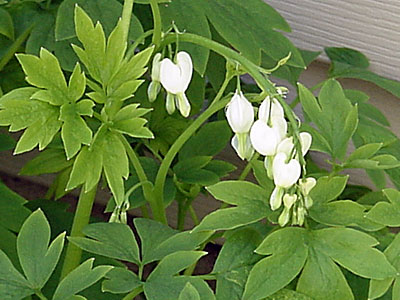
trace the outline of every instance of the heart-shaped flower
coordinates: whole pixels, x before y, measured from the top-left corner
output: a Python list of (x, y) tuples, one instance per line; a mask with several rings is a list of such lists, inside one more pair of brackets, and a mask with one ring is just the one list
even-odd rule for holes
[(286, 188), (290, 187), (297, 182), (300, 176), (301, 172), (301, 167), (299, 162), (295, 159), (290, 159), (287, 163), (287, 156), (284, 152), (279, 152), (275, 157), (273, 161), (273, 174), (274, 182), (277, 187)]
[(254, 149), (262, 155), (267, 156), (272, 156), (276, 154), (277, 148), (279, 144), (286, 134), (287, 129), (287, 125), (286, 121), (282, 118), (276, 118), (272, 123), (272, 127), (269, 126), (265, 121), (260, 119), (255, 122), (252, 127), (250, 133), (250, 139)]
[(277, 118), (284, 119), (284, 112), (283, 108), (279, 102), (274, 98), (271, 99), (268, 95), (263, 101), (260, 106), (258, 112), (258, 117), (259, 119), (264, 121), (264, 122), (268, 123), (270, 117), (273, 119)]
[[(277, 152), (284, 152), (288, 157), (292, 152), (294, 147), (293, 138), (294, 137), (287, 137), (281, 141), (277, 148)], [(301, 132), (299, 135), (302, 151), (302, 153), (303, 157), (308, 151), (311, 145), (312, 141), (312, 135), (307, 132)]]

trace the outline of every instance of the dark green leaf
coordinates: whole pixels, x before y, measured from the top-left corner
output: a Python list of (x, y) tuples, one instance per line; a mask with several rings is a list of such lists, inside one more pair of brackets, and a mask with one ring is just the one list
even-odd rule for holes
[(138, 246), (132, 231), (127, 225), (118, 223), (92, 223), (84, 228), (83, 233), (89, 238), (77, 237), (69, 237), (70, 241), (86, 251), (104, 256), (113, 258), (138, 264), (140, 263), (139, 252)]
[(369, 67), (369, 61), (367, 57), (362, 53), (356, 50), (348, 48), (327, 47), (323, 49), (331, 61), (339, 62), (350, 65), (355, 67), (364, 68), (364, 69)]
[(255, 300), (270, 296), (290, 283), (300, 272), (307, 258), (308, 250), (305, 242), (306, 238), (306, 231), (302, 228), (286, 228), (275, 231), (267, 237), (255, 251), (259, 254), (264, 255), (271, 255), (261, 260), (255, 265), (251, 271), (244, 291), (243, 300)]
[(16, 141), (9, 135), (5, 133), (0, 133), (0, 151), (4, 151), (13, 149), (16, 145)]
[(30, 286), (28, 282), (14, 267), (9, 259), (0, 248), (0, 297), (5, 300), (19, 300), (24, 298), (30, 295), (34, 294), (34, 290)]
[(1, 8), (0, 9), (0, 34), (4, 35), (9, 38), (13, 40), (14, 38), (14, 28), (13, 21), (10, 14), (5, 9)]
[(214, 156), (223, 150), (226, 146), (230, 139), (232, 135), (231, 131), (226, 121), (214, 121), (206, 124), (198, 131), (196, 135), (192, 136), (183, 146), (179, 153), (179, 159), (185, 159), (197, 156)]
[(45, 216), (39, 208), (28, 217), (22, 226), (17, 238), (17, 248), (20, 264), (32, 288), (40, 290), (48, 280), (53, 272), (59, 260), (64, 243), (65, 232), (60, 234), (49, 246), (50, 238), (50, 226)]
[(116, 294), (124, 293), (128, 293), (143, 284), (142, 283), (137, 276), (137, 275), (125, 268), (114, 268), (106, 274), (107, 280), (104, 280), (102, 284), (102, 291), (106, 292), (110, 292)]
[(0, 225), (14, 232), (18, 232), (23, 223), (26, 218), (30, 215), (31, 211), (23, 206), (28, 201), (23, 198), (8, 188), (7, 186), (0, 182), (0, 209), (3, 213), (5, 217), (0, 218)]
[(313, 299), (336, 300), (354, 300), (353, 294), (343, 274), (340, 269), (328, 256), (313, 249), (311, 249), (306, 263), (297, 284), (297, 291), (309, 296)]
[(367, 218), (373, 221), (387, 226), (394, 227), (400, 226), (400, 192), (394, 189), (386, 189), (383, 191), (385, 195), (391, 203), (382, 201), (375, 204), (373, 208), (366, 214)]
[(365, 233), (349, 228), (327, 228), (313, 232), (315, 242), (314, 246), (316, 251), (320, 251), (327, 255), (342, 266), (359, 276), (366, 278), (383, 279), (397, 274), (395, 270), (380, 251), (374, 248), (378, 243), (376, 239)]
[(72, 271), (60, 282), (55, 291), (52, 300), (67, 300), (81, 291), (92, 285), (105, 276), (113, 267), (111, 266), (98, 266), (93, 269), (93, 263), (94, 259), (89, 259)]
[(343, 191), (345, 189), (348, 178), (348, 176), (336, 176), (331, 178), (327, 176), (325, 176), (318, 179), (315, 187), (311, 190), (310, 195), (314, 202), (322, 203), (326, 203), (337, 198)]

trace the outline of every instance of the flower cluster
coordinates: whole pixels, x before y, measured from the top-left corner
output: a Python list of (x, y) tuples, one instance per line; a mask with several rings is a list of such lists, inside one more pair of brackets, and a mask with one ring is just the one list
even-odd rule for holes
[[(254, 108), (241, 92), (236, 91), (226, 109), (226, 115), (230, 126), (235, 134), (232, 140), (232, 145), (241, 159), (250, 160), (255, 150), (265, 157), (264, 164), (270, 179), (274, 181), (275, 188), (270, 198), (270, 205), (272, 210), (278, 210), (283, 205), (283, 209), (278, 221), (281, 226), (287, 225), (291, 220), (291, 224), (302, 225), (308, 208), (313, 204), (309, 193), (316, 183), (314, 177), (300, 179), (302, 169), (299, 155), (305, 156), (311, 146), (312, 138), (308, 132), (300, 132), (298, 140), (289, 134), (288, 127), (283, 108), (276, 98), (267, 96), (263, 101), (258, 109), (258, 119), (254, 122)], [(284, 89), (279, 87), (276, 92), (282, 96)], [(296, 150), (301, 147), (301, 154)], [(300, 143), (300, 147), (295, 146)]]
[(176, 106), (184, 118), (190, 115), (191, 106), (185, 94), (191, 80), (193, 72), (193, 66), (191, 58), (187, 52), (181, 51), (176, 54), (175, 63), (168, 58), (161, 59), (161, 54), (157, 53), (153, 59), (152, 71), (151, 75), (152, 81), (148, 88), (148, 97), (151, 102), (155, 101), (162, 85), (167, 92), (166, 103), (166, 109), (169, 114), (174, 113)]

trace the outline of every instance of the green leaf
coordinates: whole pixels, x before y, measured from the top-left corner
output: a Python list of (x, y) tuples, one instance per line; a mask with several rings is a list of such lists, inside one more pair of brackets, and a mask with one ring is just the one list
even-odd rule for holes
[(254, 223), (258, 221), (267, 217), (271, 212), (270, 208), (263, 202), (255, 200), (250, 202), (246, 204), (241, 204), (237, 207), (231, 208), (226, 208), (217, 210), (205, 216), (202, 220), (199, 225), (195, 227), (194, 231), (197, 232), (207, 230), (230, 230), (242, 226)]
[(214, 159), (208, 163), (203, 169), (214, 173), (219, 177), (223, 177), (227, 175), (233, 171), (236, 170), (236, 166), (228, 162), (221, 160), (214, 160)]
[(82, 144), (86, 145), (90, 145), (92, 138), (92, 132), (82, 117), (80, 116), (82, 112), (86, 112), (82, 108), (88, 105), (89, 109), (89, 113), (92, 114), (91, 106), (95, 104), (90, 100), (84, 100), (77, 103), (67, 104), (62, 105), (60, 111), (60, 119), (63, 123), (61, 131), (61, 135), (64, 145), (66, 153), (68, 159), (72, 158), (81, 148)]
[(1, 226), (14, 232), (19, 232), (21, 226), (26, 218), (30, 215), (31, 211), (22, 205), (27, 204), (27, 200), (26, 200), (8, 188), (7, 186), (0, 182), (0, 209), (3, 213), (5, 217), (0, 218), (0, 226)]
[(112, 128), (116, 131), (121, 133), (126, 134), (132, 137), (141, 138), (154, 138), (154, 136), (150, 130), (143, 126), (147, 123), (146, 119), (139, 117), (148, 113), (151, 109), (138, 108), (139, 104), (131, 104), (124, 107), (118, 111), (113, 120), (113, 124)]
[(310, 195), (314, 202), (322, 203), (326, 203), (335, 199), (342, 193), (346, 186), (347, 181), (349, 176), (336, 176), (331, 178), (327, 176), (319, 178), (315, 187), (311, 190)]
[[(241, 1), (237, 0), (233, 1), (229, 0), (218, 1), (212, 0), (205, 0), (203, 4), (207, 17), (221, 36), (246, 57), (258, 64), (260, 63), (261, 49), (277, 61), (288, 54), (293, 54), (287, 64), (300, 67), (304, 67), (304, 63), (300, 53), (282, 34), (273, 29), (290, 31), (290, 28), (286, 22), (273, 8), (262, 1), (258, 0), (247, 1), (245, 4)], [(269, 22), (262, 22), (266, 17)], [(243, 29), (238, 32), (237, 27)]]
[[(55, 32), (55, 36), (58, 41), (62, 40), (69, 39), (75, 36), (74, 23), (74, 9), (76, 5), (79, 5), (90, 17), (94, 22), (99, 21), (104, 28), (106, 34), (109, 35), (112, 31), (121, 15), (122, 11), (122, 6), (120, 2), (113, 0), (93, 0), (89, 1), (85, 0), (67, 0), (62, 2), (58, 9)], [(143, 33), (143, 29), (138, 19), (133, 15), (132, 15), (129, 38), (135, 39)]]
[(128, 293), (142, 285), (142, 283), (137, 276), (137, 275), (125, 268), (114, 268), (106, 274), (107, 280), (104, 280), (102, 284), (102, 291), (106, 292), (110, 292), (115, 294)]
[(30, 99), (30, 97), (38, 90), (33, 88), (20, 88), (9, 93), (0, 98), (0, 126), (10, 126), (9, 131), (13, 132), (26, 129), (18, 142), (14, 152), (16, 154), (32, 150), (37, 145), (39, 145), (39, 150), (43, 149), (52, 141), (54, 136), (59, 130), (62, 124), (58, 119), (59, 113), (57, 108), (44, 102)]
[[(231, 131), (226, 121), (217, 121), (208, 123), (201, 127), (201, 129), (187, 141), (179, 152), (179, 158), (180, 160), (198, 156), (214, 156), (219, 153), (224, 149), (226, 145), (229, 141), (232, 135)], [(205, 144), (208, 147), (204, 147)]]
[(132, 231), (127, 225), (118, 223), (91, 223), (83, 229), (83, 233), (89, 238), (79, 237), (69, 237), (69, 241), (86, 251), (108, 257), (138, 264), (140, 263), (139, 252), (138, 246)]
[(354, 300), (353, 294), (343, 274), (338, 266), (327, 256), (311, 248), (307, 261), (298, 281), (296, 290), (315, 299), (334, 300)]
[(331, 156), (335, 158), (344, 159), (347, 149), (348, 143), (357, 128), (358, 120), (358, 115), (357, 106), (353, 106), (346, 97), (339, 83), (332, 79), (327, 81), (322, 87), (317, 101), (311, 92), (299, 83), (299, 95), (304, 111), (310, 119), (318, 128), (320, 132), (329, 144), (329, 149)]
[(253, 252), (261, 242), (261, 235), (256, 231), (252, 229), (243, 229), (235, 231), (230, 235), (226, 237), (226, 240), (218, 256), (212, 272), (216, 274), (217, 278), (217, 282), (216, 295), (217, 299), (221, 299), (240, 300), (242, 297), (247, 277), (254, 263), (258, 261), (260, 257)]
[(144, 291), (147, 299), (152, 300), (158, 300), (177, 299), (185, 285), (189, 282), (195, 287), (199, 294), (201, 300), (213, 300), (215, 298), (211, 290), (205, 282), (199, 278), (183, 276), (172, 276), (195, 263), (199, 259), (206, 254), (206, 252), (196, 251), (178, 251), (167, 256), (162, 260), (160, 262), (154, 270), (149, 276), (144, 286)]
[(395, 275), (396, 271), (381, 252), (373, 247), (377, 245), (379, 241), (367, 234), (350, 228), (327, 228), (313, 232), (313, 236), (316, 241), (314, 247), (316, 251), (320, 251), (330, 257), (340, 265), (357, 275), (365, 278), (384, 279)]
[(258, 201), (261, 202), (268, 203), (269, 199), (269, 195), (266, 190), (259, 186), (250, 182), (242, 181), (224, 181), (216, 184), (212, 186), (207, 187), (207, 190), (217, 199), (229, 204), (235, 205), (239, 205), (246, 204)]
[(366, 208), (362, 205), (350, 200), (343, 200), (339, 201), (334, 201), (329, 203), (325, 203), (321, 204), (317, 203), (310, 208), (309, 213), (311, 218), (318, 222), (322, 224), (333, 226), (357, 226), (367, 231), (375, 231), (383, 228), (384, 226), (378, 223), (376, 223), (366, 218), (365, 217), (366, 211), (365, 213)]
[(315, 300), (301, 293), (288, 289), (283, 289), (266, 298), (265, 300), (310, 300)]
[(323, 49), (331, 61), (339, 62), (347, 64), (356, 67), (363, 68), (365, 69), (369, 67), (369, 61), (367, 57), (362, 53), (356, 50), (348, 48), (327, 47)]
[(92, 285), (105, 276), (113, 267), (111, 266), (98, 266), (92, 269), (94, 259), (89, 259), (83, 263), (71, 272), (60, 282), (55, 291), (52, 300), (67, 300), (81, 291)]
[(361, 146), (354, 151), (351, 154), (347, 159), (347, 163), (348, 162), (360, 159), (367, 159), (371, 157), (375, 154), (382, 148), (383, 144), (381, 143), (372, 143)]
[(271, 255), (257, 262), (250, 272), (243, 296), (243, 300), (255, 300), (270, 296), (290, 283), (300, 272), (307, 258), (308, 250), (305, 242), (306, 238), (306, 231), (302, 228), (287, 228), (278, 230), (267, 236), (255, 252), (262, 255)]
[(273, 181), (268, 177), (266, 168), (263, 161), (255, 160), (257, 161), (252, 161), (250, 162), (253, 170), (253, 173), (256, 179), (260, 186), (261, 186), (270, 193), (272, 193), (274, 186)]
[(180, 294), (178, 300), (199, 300), (201, 299), (199, 294), (196, 288), (188, 282), (185, 287)]
[(67, 168), (72, 165), (73, 161), (67, 160), (65, 154), (64, 150), (55, 148), (49, 148), (40, 153), (34, 158), (26, 163), (19, 173), (22, 175), (31, 175), (29, 176), (37, 175), (53, 173), (57, 173)]
[(17, 57), (26, 75), (26, 81), (34, 86), (48, 90), (51, 95), (53, 101), (51, 104), (59, 105), (65, 101), (64, 99), (68, 93), (67, 84), (57, 58), (45, 48), (41, 48), (39, 57), (28, 54), (17, 54)]
[[(174, 0), (169, 4), (160, 6), (160, 11), (162, 18), (164, 31), (171, 27), (173, 21), (181, 32), (193, 33), (207, 38), (211, 38), (211, 34), (206, 16), (205, 16), (203, 7), (195, 1), (179, 0)], [(201, 47), (188, 43), (180, 43), (179, 51), (187, 51), (192, 57), (194, 68), (199, 74), (203, 76), (205, 72), (209, 55), (209, 49)]]
[(191, 232), (187, 231), (183, 232), (178, 232), (160, 223), (146, 219), (135, 219), (134, 223), (140, 237), (142, 244), (142, 263), (145, 264), (155, 261), (160, 260), (164, 257), (172, 253), (179, 251), (188, 251), (196, 249), (213, 233), (209, 231), (201, 232)]
[(0, 297), (5, 300), (19, 300), (31, 295), (34, 294), (34, 290), (30, 286), (28, 282), (14, 267), (9, 259), (0, 248)]
[(367, 214), (367, 218), (375, 222), (391, 227), (396, 227), (400, 226), (400, 192), (394, 189), (386, 189), (382, 191), (390, 202), (384, 202), (382, 201), (375, 204), (372, 208)]
[(59, 260), (64, 243), (65, 232), (60, 234), (49, 246), (50, 238), (50, 226), (45, 216), (39, 208), (29, 216), (22, 226), (17, 239), (17, 248), (20, 264), (32, 288), (40, 290), (48, 280), (53, 272)]
[(10, 14), (5, 9), (1, 8), (0, 9), (0, 34), (1, 34), (7, 37), (12, 40), (14, 39), (14, 27), (12, 18)]

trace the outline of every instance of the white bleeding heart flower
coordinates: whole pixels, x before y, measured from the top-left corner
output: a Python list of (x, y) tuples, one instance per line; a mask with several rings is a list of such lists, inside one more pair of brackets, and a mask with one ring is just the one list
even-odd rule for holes
[[(271, 117), (271, 119), (280, 118), (280, 119), (284, 119), (284, 112), (283, 108), (279, 102), (274, 98), (272, 100), (268, 95), (263, 101), (260, 106), (258, 112), (258, 118), (262, 120), (267, 123), (268, 123), (269, 117)], [(271, 109), (271, 114), (270, 112)]]
[(279, 152), (275, 157), (273, 161), (273, 174), (274, 182), (277, 187), (286, 188), (290, 187), (297, 182), (301, 174), (301, 166), (299, 162), (295, 159), (290, 159), (287, 163), (287, 156), (284, 152)]
[(276, 149), (280, 141), (277, 132), (273, 128), (268, 126), (265, 122), (261, 120), (257, 120), (253, 125), (250, 132), (250, 137), (251, 143), (256, 151), (262, 155), (267, 156), (271, 156), (276, 153)]
[(190, 55), (186, 52), (182, 51), (176, 54), (176, 63), (173, 62), (168, 58), (163, 59), (160, 64), (160, 81), (163, 86), (168, 93), (174, 95), (176, 104), (181, 113), (185, 117), (189, 116), (190, 111), (190, 104), (186, 97), (185, 93), (188, 87), (192, 77), (193, 71), (193, 66), (192, 61)]
[(276, 210), (280, 207), (282, 203), (282, 199), (285, 191), (284, 190), (284, 189), (278, 186), (276, 186), (273, 191), (270, 197), (270, 206), (272, 210)]
[(283, 196), (283, 200), (284, 206), (288, 209), (290, 209), (297, 200), (297, 198), (298, 198), (296, 194), (290, 195), (291, 194), (286, 194)]
[(271, 128), (267, 123), (260, 119), (255, 122), (252, 127), (250, 133), (250, 139), (254, 149), (262, 155), (267, 156), (272, 156), (276, 154), (277, 148), (282, 139), (286, 135), (287, 127), (287, 122), (283, 119), (279, 118), (274, 121)]
[(229, 124), (233, 132), (238, 133), (248, 133), (254, 121), (254, 110), (252, 105), (245, 97), (242, 92), (236, 91), (230, 102), (228, 104), (226, 110), (226, 116)]
[(316, 184), (316, 179), (312, 177), (308, 177), (308, 178), (301, 179), (299, 182), (300, 189), (303, 195), (309, 195), (310, 191), (313, 189)]
[(278, 219), (278, 224), (282, 227), (283, 227), (289, 222), (290, 218), (290, 210), (285, 207), (284, 208)]
[(238, 133), (232, 138), (231, 143), (232, 146), (235, 150), (239, 157), (243, 160), (250, 160), (254, 153), (254, 150), (250, 142), (249, 134), (245, 133)]

